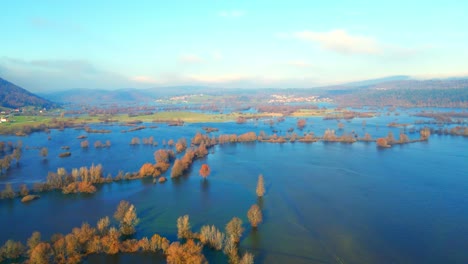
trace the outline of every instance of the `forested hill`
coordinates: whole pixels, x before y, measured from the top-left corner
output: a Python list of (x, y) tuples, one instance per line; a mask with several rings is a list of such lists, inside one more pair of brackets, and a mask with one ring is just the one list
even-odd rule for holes
[(42, 98), (20, 87), (1, 78), (0, 79), (0, 106), (10, 108), (18, 108), (27, 106), (31, 106), (48, 108), (52, 108), (57, 107), (57, 104)]

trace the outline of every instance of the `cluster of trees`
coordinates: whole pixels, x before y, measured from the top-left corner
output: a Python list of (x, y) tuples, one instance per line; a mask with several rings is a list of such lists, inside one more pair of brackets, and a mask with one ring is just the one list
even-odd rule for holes
[(84, 128), (87, 133), (100, 133), (102, 134), (109, 133), (113, 132), (111, 130), (99, 129), (93, 129), (88, 126), (85, 126)]
[(144, 237), (139, 240), (130, 237), (136, 232), (135, 228), (139, 222), (135, 206), (126, 201), (121, 201), (114, 214), (115, 222), (119, 225), (113, 226), (109, 217), (100, 218), (94, 227), (85, 222), (79, 227), (73, 228), (69, 234), (54, 234), (49, 241), (43, 240), (40, 232), (34, 232), (24, 245), (18, 241), (8, 240), (0, 249), (0, 261), (19, 262), (23, 261), (30, 264), (49, 263), (79, 263), (87, 256), (93, 254), (109, 254), (143, 252), (165, 254), (168, 264), (197, 263), (208, 263), (202, 252), (203, 247), (207, 246), (215, 250), (223, 250), (233, 264), (252, 264), (254, 259), (253, 255), (247, 252), (239, 256), (238, 244), (244, 231), (241, 219), (235, 217), (226, 225), (224, 234), (214, 226), (204, 225), (198, 233), (192, 233), (188, 215), (177, 218), (178, 238), (186, 240), (185, 244), (177, 241), (171, 243), (167, 238), (155, 234), (150, 238)]
[(404, 132), (400, 132), (398, 141), (396, 138), (395, 140), (395, 138), (392, 131), (389, 131), (387, 137), (383, 138), (379, 138), (375, 141), (378, 147), (388, 148), (392, 146), (393, 145), (400, 144), (404, 144), (416, 142), (421, 141), (427, 141), (431, 133), (430, 129), (428, 128), (424, 128), (420, 130), (420, 138), (417, 140), (410, 140), (408, 136)]
[(186, 150), (184, 156), (180, 159), (176, 159), (172, 168), (171, 173), (171, 178), (175, 178), (180, 176), (184, 174), (190, 167), (192, 164), (194, 160), (204, 157), (208, 155), (208, 151), (205, 145), (206, 144), (201, 143), (198, 147), (192, 147)]
[(34, 232), (28, 240), (26, 246), (21, 243), (16, 241), (8, 240), (0, 250), (0, 262), (4, 260), (17, 261), (25, 258), (27, 263), (78, 263), (82, 261), (84, 257), (90, 254), (97, 254), (101, 253), (110, 254), (115, 254), (119, 252), (135, 252), (139, 251), (146, 252), (165, 252), (169, 247), (169, 240), (156, 234), (149, 239), (145, 237), (140, 240), (132, 239), (123, 240), (122, 236), (134, 234), (138, 221), (135, 206), (123, 200), (119, 205), (115, 214), (115, 219), (119, 224), (119, 228), (111, 226), (111, 220), (107, 217), (101, 218), (97, 223), (95, 228), (87, 223), (83, 223), (81, 227), (73, 228), (71, 233), (65, 235), (61, 234), (55, 234), (50, 241), (43, 241), (39, 232)]
[(368, 106), (372, 106), (383, 107), (391, 105), (397, 107), (451, 107), (468, 108), (468, 91), (467, 80), (462, 80), (463, 84), (455, 84), (454, 81), (447, 81), (445, 80), (438, 83), (428, 83), (432, 81), (411, 81), (395, 82), (379, 84), (377, 88), (388, 88), (386, 89), (369, 89), (357, 90), (351, 93), (341, 95), (334, 98), (336, 102), (343, 106), (357, 107)]
[(94, 146), (96, 148), (107, 148), (111, 147), (111, 143), (110, 140), (106, 140), (105, 144), (104, 142), (103, 144), (100, 140), (96, 140), (98, 141), (95, 141)]
[(20, 141), (19, 140), (15, 146), (12, 142), (8, 142), (0, 141), (0, 155), (3, 155), (3, 157), (0, 161), (0, 174), (2, 174), (8, 170), (11, 166), (12, 161), (15, 160), (16, 164), (19, 164), (19, 162), (22, 156), (22, 142)]
[[(187, 244), (192, 248), (191, 253), (181, 255), (177, 253), (177, 261), (168, 255), (168, 263), (206, 263), (206, 259), (201, 254), (201, 250), (203, 246), (207, 246), (214, 250), (220, 251), (222, 250), (228, 257), (230, 263), (241, 264), (253, 263), (254, 258), (253, 255), (247, 252), (242, 256), (239, 255), (238, 245), (241, 237), (245, 229), (243, 228), (241, 218), (234, 217), (226, 224), (224, 233), (213, 225), (205, 225), (201, 227), (200, 232), (192, 232), (188, 214), (177, 218), (178, 239), (187, 239)], [(197, 259), (197, 262), (190, 262), (189, 259)], [(179, 249), (178, 251), (183, 252), (185, 251)], [(195, 242), (197, 239), (199, 243)]]
[(304, 129), (304, 128), (306, 125), (306, 120), (304, 119), (299, 119), (297, 122), (297, 128), (300, 130)]

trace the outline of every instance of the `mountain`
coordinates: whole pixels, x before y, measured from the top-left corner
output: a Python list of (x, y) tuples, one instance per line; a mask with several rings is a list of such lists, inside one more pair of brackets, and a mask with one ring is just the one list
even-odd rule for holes
[(396, 76), (392, 76), (374, 79), (365, 80), (361, 81), (351, 82), (343, 84), (345, 86), (359, 87), (375, 85), (386, 82), (400, 81), (404, 81), (409, 80), (412, 78), (410, 76), (402, 75), (398, 75)]
[(145, 90), (133, 89), (105, 90), (95, 89), (70, 89), (72, 90), (59, 91), (40, 94), (49, 99), (54, 101), (66, 103), (81, 104), (96, 104), (104, 102), (107, 103), (117, 103), (121, 102), (125, 103), (132, 102), (146, 102), (152, 100), (154, 96)]
[(0, 106), (10, 108), (18, 108), (28, 106), (33, 106), (43, 108), (53, 108), (58, 106), (58, 105), (50, 101), (40, 97), (12, 83), (0, 78)]

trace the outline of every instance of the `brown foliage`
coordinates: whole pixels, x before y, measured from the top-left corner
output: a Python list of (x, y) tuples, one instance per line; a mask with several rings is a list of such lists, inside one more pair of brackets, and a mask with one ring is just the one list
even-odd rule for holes
[(140, 178), (141, 177), (150, 176), (154, 176), (156, 173), (156, 169), (154, 165), (150, 163), (146, 163), (144, 164), (143, 164), (139, 171)]
[(301, 130), (305, 128), (304, 127), (306, 126), (306, 120), (304, 119), (299, 119), (297, 122), (297, 128)]
[(210, 174), (210, 167), (206, 164), (202, 164), (201, 169), (200, 167), (199, 173), (202, 177), (206, 179)]
[(386, 147), (384, 148), (392, 147), (387, 143), (387, 139), (385, 138), (378, 138), (376, 142), (377, 146), (380, 147)]
[(63, 194), (78, 193), (92, 193), (96, 192), (96, 188), (92, 183), (88, 182), (75, 182), (71, 183), (62, 189)]
[(254, 204), (255, 205), (252, 205), (247, 214), (249, 222), (251, 223), (252, 227), (256, 228), (258, 225), (258, 224), (262, 222), (263, 218), (262, 213), (258, 205)]
[(89, 143), (88, 140), (85, 140), (80, 143), (81, 148), (88, 148), (89, 147)]
[(184, 264), (188, 263), (193, 264), (198, 264), (207, 263), (206, 259), (201, 253), (202, 249), (202, 245), (199, 244), (190, 239), (184, 244), (180, 244), (179, 242), (175, 242), (171, 244), (167, 251), (167, 260), (168, 264)]
[(262, 174), (260, 174), (258, 178), (257, 186), (256, 191), (256, 193), (258, 197), (262, 197), (265, 194), (264, 179)]
[(47, 264), (52, 262), (53, 253), (53, 249), (49, 243), (41, 242), (31, 251), (29, 262), (31, 264)]

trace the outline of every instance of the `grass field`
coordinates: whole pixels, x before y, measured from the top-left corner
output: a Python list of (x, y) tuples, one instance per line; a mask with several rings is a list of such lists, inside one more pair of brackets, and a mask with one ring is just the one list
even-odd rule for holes
[[(183, 111), (168, 111), (166, 112), (158, 112), (151, 115), (129, 116), (126, 114), (112, 116), (107, 118), (117, 122), (124, 123), (135, 121), (150, 122), (160, 122), (181, 121), (189, 123), (231, 122), (235, 121), (240, 115), (248, 119), (275, 117), (280, 117), (283, 115), (279, 113), (263, 113), (259, 114), (251, 113), (242, 113), (236, 112), (224, 114), (217, 114)], [(103, 122), (104, 116), (89, 116), (85, 115), (80, 117), (63, 117), (65, 118), (48, 116), (14, 116), (10, 118), (10, 122), (0, 124), (0, 134), (13, 134), (27, 127), (37, 127), (43, 124), (49, 127), (56, 127), (57, 123), (52, 121), (55, 119), (58, 123), (62, 121), (73, 124), (90, 124)], [(301, 116), (323, 116), (329, 113), (331, 110), (300, 110), (292, 114), (292, 116), (300, 117)]]

